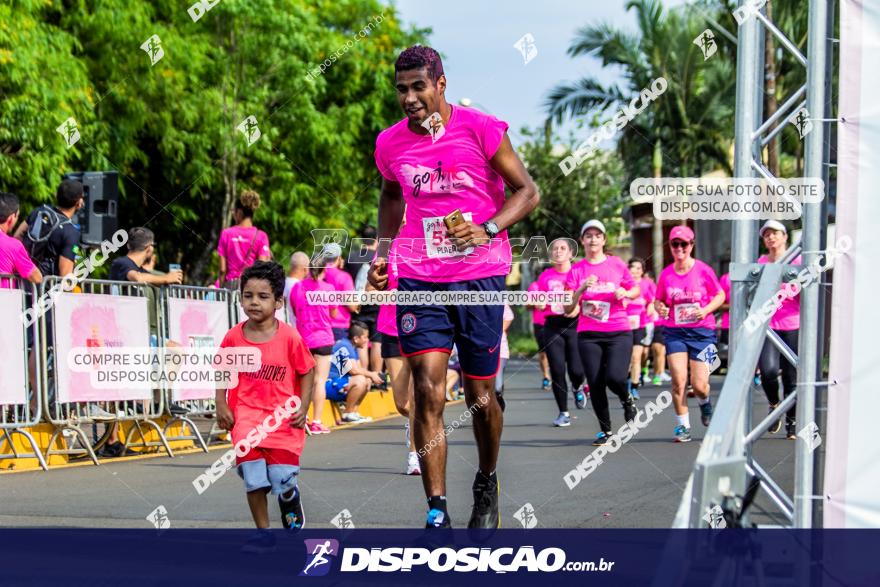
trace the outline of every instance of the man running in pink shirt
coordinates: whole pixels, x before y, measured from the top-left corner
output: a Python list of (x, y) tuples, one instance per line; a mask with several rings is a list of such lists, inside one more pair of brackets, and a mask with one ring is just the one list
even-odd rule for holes
[[(398, 102), (407, 117), (383, 131), (377, 139), (375, 158), (383, 179), (379, 208), (379, 251), (368, 278), (376, 289), (384, 289), (387, 282), (386, 262), (390, 241), (397, 235), (399, 292), (448, 292), (505, 291), (504, 277), (510, 272), (511, 252), (506, 230), (529, 214), (539, 204), (538, 190), (514, 151), (506, 133), (508, 125), (494, 117), (469, 108), (454, 107), (445, 100), (446, 79), (439, 54), (429, 47), (413, 46), (402, 52), (394, 66)], [(498, 483), (495, 471), (503, 422), (502, 411), (494, 393), (494, 380), (499, 366), (503, 305), (415, 305), (397, 304), (397, 320), (401, 353), (407, 357), (413, 373), (415, 410), (414, 439), (419, 451), (423, 484), (428, 501), (427, 527), (451, 527), (446, 501), (445, 473), (447, 448), (443, 427), (446, 366), (453, 344), (457, 345), (464, 377), (465, 399), (473, 412), (474, 432), (478, 448), (479, 466), (473, 486), (474, 503), (468, 528), (498, 528)], [(459, 209), (465, 219), (448, 231), (443, 218)], [(406, 223), (400, 229), (405, 207)], [(505, 183), (511, 194), (505, 199)]]

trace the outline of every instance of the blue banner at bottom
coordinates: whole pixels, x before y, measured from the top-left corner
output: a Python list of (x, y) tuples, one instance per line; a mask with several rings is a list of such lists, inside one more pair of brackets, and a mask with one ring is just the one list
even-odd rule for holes
[(307, 530), (302, 532), (229, 530), (174, 530), (0, 529), (0, 584), (5, 585), (232, 585), (342, 584), (373, 585), (534, 585), (536, 580), (551, 585), (872, 585), (880, 585), (880, 530), (641, 530), (505, 529), (482, 535), (465, 530)]

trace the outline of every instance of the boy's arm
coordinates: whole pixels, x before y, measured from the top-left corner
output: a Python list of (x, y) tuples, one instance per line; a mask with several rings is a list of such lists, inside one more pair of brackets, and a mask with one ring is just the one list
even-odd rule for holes
[(314, 367), (304, 374), (296, 374), (297, 382), (301, 391), (301, 403), (300, 408), (296, 414), (294, 414), (290, 421), (293, 428), (304, 428), (306, 423), (308, 409), (311, 397), (314, 377)]
[(231, 430), (234, 424), (234, 416), (226, 400), (227, 390), (224, 388), (215, 390), (215, 395), (216, 413), (218, 425), (223, 429), (229, 431)]

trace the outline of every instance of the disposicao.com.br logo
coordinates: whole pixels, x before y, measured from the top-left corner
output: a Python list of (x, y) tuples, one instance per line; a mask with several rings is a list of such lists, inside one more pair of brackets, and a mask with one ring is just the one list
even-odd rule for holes
[(311, 576), (324, 575), (329, 572), (333, 558), (340, 555), (340, 572), (378, 572), (382, 573), (409, 572), (422, 569), (440, 573), (449, 572), (492, 572), (500, 574), (522, 571), (533, 572), (577, 571), (588, 572), (610, 572), (615, 563), (602, 558), (598, 561), (566, 561), (566, 551), (560, 548), (550, 547), (536, 551), (534, 546), (488, 548), (468, 547), (461, 548), (443, 547), (430, 549), (421, 547), (396, 547), (376, 548), (348, 547), (339, 552), (337, 541), (322, 540), (306, 540), (307, 562), (300, 576)]

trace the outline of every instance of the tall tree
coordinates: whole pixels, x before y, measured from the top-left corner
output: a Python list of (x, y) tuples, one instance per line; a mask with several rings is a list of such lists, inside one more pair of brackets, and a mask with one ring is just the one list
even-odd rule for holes
[[(732, 142), (735, 71), (733, 49), (716, 35), (717, 54), (706, 60), (694, 42), (707, 27), (700, 14), (686, 8), (664, 11), (660, 0), (629, 0), (625, 6), (635, 14), (639, 32), (631, 34), (607, 24), (590, 24), (580, 29), (568, 51), (571, 57), (597, 56), (604, 66), (615, 66), (621, 70), (622, 84), (604, 85), (594, 77), (586, 77), (572, 83), (563, 83), (551, 90), (546, 105), (548, 116), (556, 122), (597, 113), (610, 117), (611, 112), (627, 105), (658, 78), (666, 79), (667, 89), (659, 98), (624, 127), (617, 146), (625, 164), (627, 184), (634, 178), (661, 175), (697, 176), (717, 168), (731, 172), (730, 149)], [(654, 263), (662, 262), (662, 251), (654, 230)], [(654, 156), (658, 148), (662, 156), (658, 167)]]

